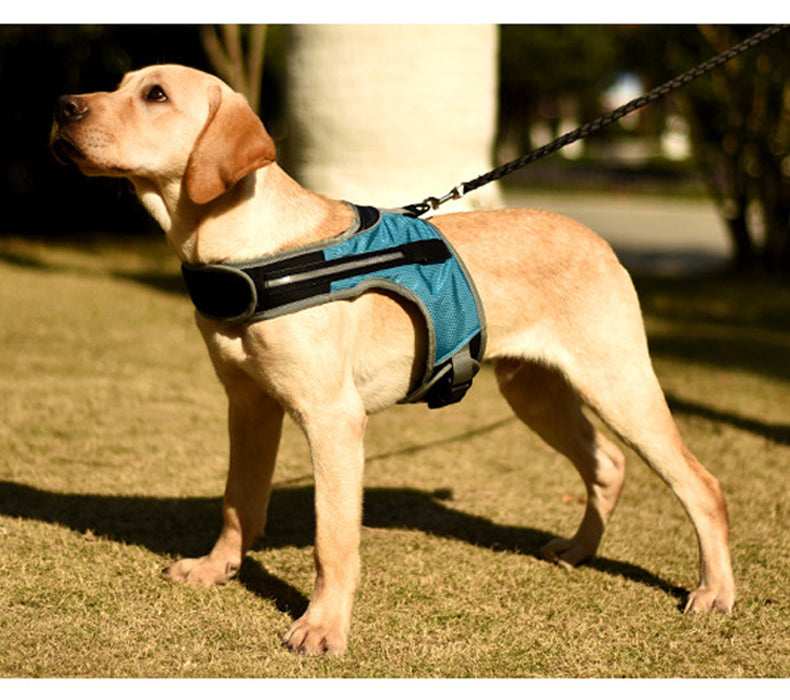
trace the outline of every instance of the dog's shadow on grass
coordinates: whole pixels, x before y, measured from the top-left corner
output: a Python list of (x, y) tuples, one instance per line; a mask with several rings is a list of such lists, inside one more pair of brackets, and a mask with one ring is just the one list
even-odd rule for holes
[[(7, 516), (64, 526), (74, 531), (127, 544), (143, 546), (155, 553), (174, 558), (200, 556), (210, 550), (221, 527), (221, 498), (169, 498), (55, 493), (8, 481), (0, 481), (0, 513)], [(495, 551), (506, 551), (537, 558), (539, 547), (555, 535), (536, 529), (498, 524), (486, 518), (456, 510), (450, 504), (450, 491), (428, 492), (403, 488), (370, 488), (365, 493), (364, 526), (371, 528), (414, 530), (444, 538), (458, 540)], [(253, 549), (304, 548), (312, 546), (315, 523), (312, 486), (276, 487), (271, 498), (266, 536)], [(279, 610), (298, 618), (308, 604), (302, 592), (267, 571), (257, 558), (247, 557), (239, 573), (239, 581), (252, 592), (273, 602)], [(689, 593), (636, 565), (600, 557), (587, 565), (591, 568), (659, 589), (677, 598), (679, 606)]]

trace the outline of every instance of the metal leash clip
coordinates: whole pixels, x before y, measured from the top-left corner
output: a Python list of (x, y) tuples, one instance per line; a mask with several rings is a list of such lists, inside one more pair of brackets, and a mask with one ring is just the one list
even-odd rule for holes
[(448, 193), (441, 197), (428, 197), (423, 200), (422, 204), (426, 205), (430, 208), (436, 210), (444, 203), (452, 199), (460, 199), (463, 195), (462, 188), (464, 184), (460, 184), (450, 190)]

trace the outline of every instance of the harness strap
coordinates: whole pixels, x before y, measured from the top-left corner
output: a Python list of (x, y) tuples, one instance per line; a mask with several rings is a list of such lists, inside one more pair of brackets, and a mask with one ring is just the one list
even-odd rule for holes
[(331, 293), (331, 282), (409, 264), (421, 264), (426, 265), (443, 262), (452, 256), (446, 244), (440, 238), (412, 242), (380, 250), (350, 255), (327, 261), (321, 251), (300, 254), (275, 262), (241, 268), (231, 265), (219, 264), (194, 266), (183, 264), (182, 271), (190, 295), (197, 309), (207, 318), (242, 324), (257, 317), (274, 317), (280, 310), (316, 296)]

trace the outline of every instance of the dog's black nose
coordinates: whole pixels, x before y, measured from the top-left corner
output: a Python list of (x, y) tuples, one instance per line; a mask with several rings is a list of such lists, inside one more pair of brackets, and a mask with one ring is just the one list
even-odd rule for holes
[(56, 111), (56, 119), (59, 124), (64, 125), (76, 122), (87, 116), (90, 112), (90, 108), (86, 102), (78, 96), (66, 95), (58, 99)]

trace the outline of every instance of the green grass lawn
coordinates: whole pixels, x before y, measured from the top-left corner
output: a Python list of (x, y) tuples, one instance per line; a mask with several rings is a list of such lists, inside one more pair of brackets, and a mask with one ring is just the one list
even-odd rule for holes
[(686, 617), (678, 609), (697, 580), (697, 552), (693, 532), (678, 502), (633, 454), (622, 499), (595, 563), (568, 572), (537, 559), (537, 548), (552, 536), (572, 534), (582, 516), (583, 486), (572, 467), (519, 426), (498, 395), (491, 370), (484, 368), (466, 400), (440, 411), (402, 405), (370, 419), (368, 435), (362, 580), (347, 654), (339, 658), (296, 658), (280, 647), (280, 635), (305, 608), (312, 584), (312, 482), (306, 443), (293, 424), (286, 427), (266, 535), (246, 558), (238, 579), (221, 589), (196, 590), (167, 581), (159, 574), (172, 558), (205, 553), (218, 533), (227, 448), (224, 393), (215, 378), (178, 278), (176, 262), (159, 242), (92, 240), (60, 245), (0, 238), (0, 677), (787, 677), (790, 664), (790, 285), (757, 279), (726, 277), (686, 280), (637, 279), (657, 370), (688, 443), (727, 490), (732, 524), (732, 548), (739, 598), (735, 614)]

